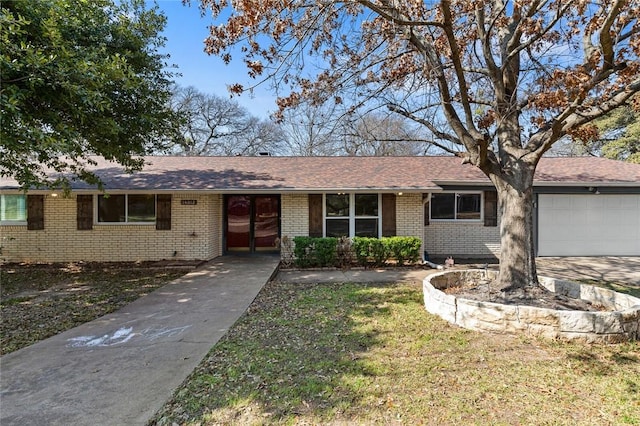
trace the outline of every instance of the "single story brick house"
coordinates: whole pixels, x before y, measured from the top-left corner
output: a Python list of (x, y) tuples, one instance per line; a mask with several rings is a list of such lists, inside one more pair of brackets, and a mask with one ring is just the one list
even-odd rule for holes
[[(0, 178), (0, 257), (9, 262), (189, 260), (205, 260), (233, 252), (277, 251), (273, 241), (281, 236), (416, 236), (422, 238), (424, 250), (432, 257), (497, 257), (500, 251), (499, 220), (495, 188), (479, 170), (455, 157), (180, 157), (159, 156), (146, 158), (147, 164), (141, 173), (127, 174), (116, 164), (100, 160), (94, 170), (104, 181), (105, 193), (75, 181), (70, 195), (48, 190), (21, 192), (15, 180)], [(590, 256), (613, 255), (640, 256), (640, 165), (599, 158), (542, 158), (535, 177), (535, 234), (537, 256)]]

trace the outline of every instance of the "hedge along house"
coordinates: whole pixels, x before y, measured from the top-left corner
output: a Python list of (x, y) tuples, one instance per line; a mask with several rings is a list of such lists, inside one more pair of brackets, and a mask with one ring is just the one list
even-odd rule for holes
[[(454, 157), (148, 157), (143, 171), (127, 175), (120, 166), (100, 159), (94, 170), (104, 182), (105, 193), (74, 181), (71, 194), (34, 190), (22, 193), (13, 179), (0, 179), (0, 233), (3, 259), (10, 262), (192, 260), (206, 260), (231, 252), (276, 252), (275, 239), (284, 236), (416, 236), (422, 238), (424, 250), (432, 257), (496, 257), (500, 250), (499, 219), (496, 192), (489, 180), (477, 169)], [(535, 179), (536, 205), (535, 230), (538, 256), (601, 255), (640, 255), (640, 166), (598, 158), (542, 158)]]

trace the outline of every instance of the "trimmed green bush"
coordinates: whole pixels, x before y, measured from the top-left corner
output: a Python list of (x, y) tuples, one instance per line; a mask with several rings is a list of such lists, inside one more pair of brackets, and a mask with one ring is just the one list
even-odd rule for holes
[(295, 246), (294, 245), (295, 264), (296, 266), (302, 268), (312, 267), (314, 261), (313, 248), (314, 250), (313, 242), (314, 238), (302, 236), (298, 236), (293, 238)]
[(382, 239), (367, 237), (354, 237), (352, 240), (352, 249), (359, 265), (364, 266), (368, 266), (371, 262), (376, 266), (381, 266), (385, 264), (388, 259), (388, 251)]
[(397, 236), (395, 237), (389, 237), (383, 239), (389, 253), (391, 257), (395, 259), (398, 265), (401, 266), (405, 264), (405, 262), (414, 263), (420, 258), (421, 240), (416, 237), (403, 237)]
[(298, 236), (293, 239), (294, 243), (295, 265), (300, 268), (317, 267), (329, 267), (333, 266), (348, 267), (354, 257), (359, 266), (383, 266), (391, 259), (395, 259), (399, 266), (409, 263), (414, 263), (420, 259), (421, 239), (416, 237), (385, 237), (381, 238), (355, 237), (350, 240), (345, 238), (339, 239), (331, 237), (322, 238)]
[(315, 238), (315, 255), (317, 266), (323, 267), (336, 266), (337, 264), (337, 245), (338, 239), (334, 237), (328, 237), (324, 238)]
[(370, 249), (370, 242), (371, 238), (363, 237), (354, 237), (352, 240), (352, 245), (351, 247), (356, 260), (357, 264), (361, 266), (367, 266), (370, 256), (371, 258)]
[(308, 267), (320, 267), (335, 266), (337, 262), (337, 238), (330, 237), (322, 238), (298, 236), (294, 238), (295, 247), (294, 252), (296, 258), (295, 261), (296, 266), (303, 268)]
[(384, 241), (385, 238), (377, 239), (379, 238), (370, 238), (370, 254), (373, 260), (374, 266), (383, 266), (387, 261), (389, 257), (389, 253), (385, 244)]

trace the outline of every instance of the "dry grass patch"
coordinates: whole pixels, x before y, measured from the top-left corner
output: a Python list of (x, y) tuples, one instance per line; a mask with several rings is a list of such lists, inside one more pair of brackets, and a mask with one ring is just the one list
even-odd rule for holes
[(566, 343), (478, 333), (454, 327), (423, 309), (421, 284), (292, 284), (275, 282), (267, 285), (247, 312), (215, 347), (151, 423), (160, 425), (273, 424), (563, 424), (571, 425), (616, 424), (640, 424), (640, 347), (638, 343), (606, 346)]
[(106, 264), (87, 263), (83, 264), (32, 264), (28, 265), (12, 264), (0, 266), (0, 354), (6, 354), (116, 310), (178, 277), (184, 275), (188, 270), (146, 268), (130, 263)]

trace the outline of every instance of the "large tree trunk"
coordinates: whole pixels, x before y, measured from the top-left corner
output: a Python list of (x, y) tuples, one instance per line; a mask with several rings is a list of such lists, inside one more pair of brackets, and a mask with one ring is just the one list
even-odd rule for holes
[(533, 224), (533, 181), (534, 167), (520, 165), (523, 167), (506, 178), (502, 176), (491, 176), (498, 191), (498, 204), (501, 215), (500, 225), (501, 245), (499, 272), (499, 284), (503, 291), (518, 291), (527, 293), (528, 289), (539, 288), (535, 263), (535, 258)]

